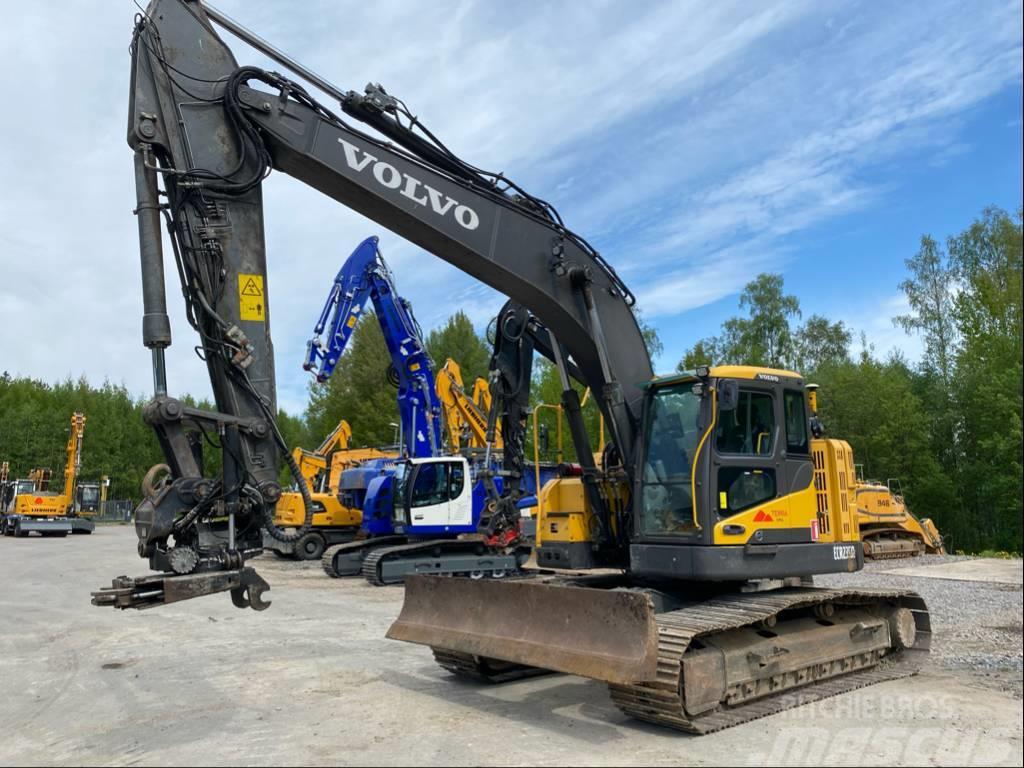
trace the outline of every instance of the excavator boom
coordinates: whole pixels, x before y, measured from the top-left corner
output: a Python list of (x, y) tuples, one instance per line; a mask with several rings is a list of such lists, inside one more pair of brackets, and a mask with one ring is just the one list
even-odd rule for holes
[[(133, 41), (127, 139), (134, 153), (143, 291), (143, 343), (152, 353), (155, 398), (144, 411), (164, 451), (166, 470), (153, 472), (135, 518), (141, 553), (155, 570), (180, 576), (236, 570), (261, 548), (260, 526), (279, 541), (301, 538), (312, 525), (313, 504), (308, 487), (275, 424), (276, 400), (261, 186), (272, 170), (286, 172), (519, 301), (541, 320), (557, 353), (597, 393), (626, 468), (631, 466), (644, 382), (651, 374), (650, 360), (631, 308), (633, 297), (614, 271), (587, 242), (564, 226), (555, 209), (502, 176), (477, 170), (437, 143), (399, 121), (399, 104), (377, 85), (361, 93), (336, 89), (220, 13), (195, 0), (153, 0), (137, 20)], [(217, 410), (205, 411), (184, 404), (167, 393), (164, 351), (172, 341), (167, 313), (161, 219), (166, 220), (190, 324), (200, 334)], [(338, 99), (345, 115), (387, 137), (387, 142), (346, 121), (292, 80), (254, 67), (241, 67), (213, 27), (213, 20)], [(276, 473), (281, 458), (288, 463), (307, 512), (303, 526), (290, 535), (275, 528), (273, 509), (282, 492)], [(188, 430), (223, 433), (223, 473), (207, 478), (188, 438)]]
[[(454, 452), (460, 451), (463, 436), (467, 437), (467, 449), (485, 449), (488, 443), (487, 436), (488, 416), (491, 406), (491, 397), (487, 381), (481, 378), (475, 379), (472, 397), (466, 392), (461, 373), (461, 369), (454, 359), (448, 358), (436, 376), (436, 390), (444, 415), (449, 441)], [(496, 425), (495, 438), (490, 445), (493, 451), (501, 451), (503, 446), (500, 433), (500, 425)]]

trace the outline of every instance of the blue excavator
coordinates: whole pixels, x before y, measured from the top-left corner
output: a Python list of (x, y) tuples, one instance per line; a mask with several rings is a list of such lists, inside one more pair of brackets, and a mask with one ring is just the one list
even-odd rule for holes
[(511, 547), (497, 555), (477, 530), (489, 500), (501, 495), (503, 478), (496, 468), (497, 456), (492, 452), (477, 460), (446, 453), (442, 441), (442, 406), (436, 392), (434, 370), (410, 303), (397, 293), (394, 279), (381, 254), (377, 237), (370, 237), (359, 244), (337, 274), (310, 341), (303, 366), (321, 382), (329, 381), (360, 319), (372, 308), (381, 328), (391, 359), (387, 378), (397, 389), (400, 429), (398, 457), (369, 460), (342, 473), (338, 488), (342, 505), (363, 511), (359, 539), (328, 547), (321, 558), (325, 572), (334, 578), (361, 575), (376, 585), (402, 582), (407, 574), (436, 573), (498, 578), (516, 570), (529, 557), (529, 546)]

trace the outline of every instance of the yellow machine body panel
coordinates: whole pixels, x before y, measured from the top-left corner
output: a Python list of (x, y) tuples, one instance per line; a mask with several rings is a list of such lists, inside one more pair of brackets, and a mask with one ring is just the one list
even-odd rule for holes
[[(346, 448), (337, 450), (328, 458), (307, 453), (299, 467), (310, 486), (315, 509), (312, 527), (358, 527), (362, 521), (361, 510), (348, 508), (341, 504), (337, 495), (341, 472), (367, 460), (381, 458), (394, 458), (395, 454), (372, 448)], [(305, 521), (305, 510), (301, 494), (294, 491), (283, 492), (275, 510), (275, 525), (282, 527), (300, 527)], [(326, 471), (326, 484), (322, 490), (315, 490), (318, 486), (317, 479)], [(320, 471), (307, 476), (307, 471), (313, 466), (321, 466)]]
[(855, 489), (856, 479), (853, 452), (847, 441), (832, 439), (814, 439), (812, 443), (812, 455), (815, 469), (814, 482), (819, 525), (819, 536), (821, 541), (832, 542), (858, 541), (859, 533), (855, 511), (856, 506)]
[(918, 518), (910, 512), (902, 496), (893, 492), (887, 485), (873, 482), (861, 482), (856, 485), (856, 515), (862, 538), (865, 543), (865, 556), (872, 558), (889, 558), (911, 556), (922, 553), (945, 554), (943, 539), (934, 523), (929, 518)]
[(892, 494), (887, 486), (873, 483), (858, 483), (856, 490), (857, 512), (859, 522), (864, 525), (876, 524), (880, 523), (888, 525), (905, 523), (909, 516), (906, 506), (901, 498)]
[(593, 515), (586, 503), (581, 477), (562, 477), (550, 480), (545, 484), (538, 495), (536, 510), (537, 523), (535, 540), (537, 547), (543, 547), (545, 542), (576, 543), (589, 541)]
[(29, 494), (19, 494), (16, 498), (14, 504), (14, 514), (31, 517), (47, 517), (62, 516), (67, 513), (69, 502), (68, 498), (62, 494), (55, 494), (48, 492)]
[[(540, 491), (534, 513), (537, 519), (535, 542), (539, 549), (546, 544), (578, 544), (592, 541), (598, 522), (586, 499), (582, 478), (578, 476), (567, 476), (550, 479)], [(628, 499), (628, 492), (625, 485), (616, 485), (606, 482), (601, 484), (601, 494), (614, 507), (623, 507)]]
[[(360, 526), (362, 519), (361, 510), (344, 507), (333, 493), (311, 493), (315, 510), (313, 520), (313, 527), (339, 527)], [(275, 524), (281, 527), (300, 527), (305, 519), (305, 510), (301, 494), (297, 492), (284, 492), (276, 505)]]
[(714, 378), (728, 378), (752, 380), (760, 376), (774, 376), (800, 379), (801, 375), (793, 371), (755, 366), (734, 365), (710, 366), (710, 376)]
[[(818, 522), (815, 491), (813, 485), (801, 491), (772, 499), (764, 503), (721, 520), (714, 526), (713, 543), (717, 545), (743, 545), (759, 531), (798, 529), (808, 529)], [(724, 498), (719, 500), (721, 508), (728, 509), (728, 500)], [(740, 528), (741, 532), (733, 534), (725, 532), (729, 529)]]

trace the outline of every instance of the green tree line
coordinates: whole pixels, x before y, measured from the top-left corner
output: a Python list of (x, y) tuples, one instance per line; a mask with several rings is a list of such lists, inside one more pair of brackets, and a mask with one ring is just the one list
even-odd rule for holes
[(140, 479), (149, 467), (163, 460), (151, 429), (142, 420), (143, 400), (132, 396), (125, 387), (105, 382), (101, 387), (92, 387), (84, 378), (67, 380), (51, 385), (34, 379), (16, 378), (5, 372), (0, 377), (0, 461), (9, 461), (11, 477), (25, 477), (31, 468), (48, 466), (53, 472), (52, 490), (61, 490), (72, 412), (79, 411), (86, 415), (80, 478), (96, 481), (107, 475), (120, 495), (137, 498)]
[[(848, 440), (869, 478), (899, 478), (913, 511), (932, 518), (956, 548), (1021, 550), (1022, 496), (1022, 329), (1021, 324), (1022, 216), (990, 207), (964, 232), (948, 237), (943, 245), (926, 235), (918, 252), (907, 259), (908, 278), (899, 286), (911, 310), (893, 322), (923, 340), (922, 360), (912, 365), (897, 352), (881, 359), (861, 337), (860, 349), (851, 352), (857, 332), (842, 322), (818, 314), (803, 317), (798, 297), (787, 294), (782, 276), (764, 273), (753, 278), (739, 297), (739, 313), (722, 324), (719, 335), (699, 340), (681, 356), (680, 371), (708, 363), (740, 363), (796, 369), (819, 385), (821, 414), (830, 435)], [(145, 470), (162, 459), (156, 441), (140, 417), (144, 401), (108, 382), (93, 388), (83, 379), (52, 383), (0, 375), (0, 460), (10, 461), (13, 475), (23, 476), (33, 466), (51, 466), (59, 476), (71, 413), (78, 409), (87, 415), (82, 477), (93, 479), (105, 475), (135, 490)], [(361, 320), (330, 382), (310, 385), (308, 405), (301, 416), (279, 411), (279, 425), (287, 443), (312, 448), (344, 417), (352, 424), (355, 445), (389, 445), (395, 443), (398, 416), (394, 390), (386, 374), (390, 359), (378, 325), (372, 317)], [(437, 368), (450, 356), (460, 364), (466, 385), (487, 374), (490, 345), (459, 310), (442, 326), (428, 333), (425, 345)], [(533, 406), (559, 403), (562, 388), (555, 368), (540, 359), (534, 365)], [(557, 409), (539, 408), (537, 421), (543, 434), (537, 445), (542, 461), (559, 458)], [(593, 450), (600, 449), (600, 416), (594, 400), (579, 387)], [(652, 358), (663, 352), (656, 331), (637, 315)], [(575, 459), (567, 429), (563, 429), (562, 458)], [(531, 422), (526, 445), (528, 459), (535, 455)], [(208, 450), (207, 471), (216, 471), (217, 457)]]

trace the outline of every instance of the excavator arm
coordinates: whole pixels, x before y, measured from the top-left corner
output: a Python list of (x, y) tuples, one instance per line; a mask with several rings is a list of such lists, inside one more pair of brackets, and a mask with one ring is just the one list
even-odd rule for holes
[(391, 360), (388, 378), (398, 390), (397, 400), (402, 428), (402, 453), (414, 457), (439, 456), (441, 441), (441, 406), (436, 393), (433, 366), (423, 342), (423, 335), (409, 302), (398, 294), (393, 277), (379, 250), (378, 237), (369, 237), (357, 247), (338, 272), (307, 348), (307, 354), (303, 368), (314, 373), (318, 382), (326, 382), (331, 376), (350, 340), (357, 324), (372, 301)]
[[(472, 395), (466, 391), (461, 374), (461, 369), (454, 359), (448, 358), (436, 377), (436, 388), (446, 422), (452, 451), (459, 452), (464, 431), (468, 449), (484, 449), (487, 445), (487, 422), (492, 400), (486, 379), (480, 378), (475, 379)], [(502, 451), (502, 442), (498, 426), (492, 445), (493, 450)]]
[(64, 484), (63, 495), (66, 502), (65, 512), (72, 510), (74, 506), (76, 486), (81, 468), (82, 445), (86, 418), (83, 413), (75, 412), (71, 417), (68, 441), (66, 447), (66, 460), (64, 474)]
[[(137, 18), (133, 42), (127, 140), (134, 153), (143, 291), (143, 344), (152, 351), (155, 398), (144, 411), (164, 451), (166, 464), (149, 472), (136, 518), (140, 554), (165, 576), (137, 582), (123, 579), (93, 602), (134, 608), (229, 589), (237, 606), (266, 607), (260, 596), (267, 587), (243, 561), (260, 551), (261, 525), (277, 538), (288, 536), (273, 525), (273, 507), (281, 494), (276, 468), (284, 457), (303, 495), (307, 516), (296, 537), (308, 530), (313, 512), (309, 491), (275, 424), (276, 400), (261, 186), (273, 169), (291, 175), (514, 299), (542, 323), (563, 372), (571, 362), (598, 398), (624, 466), (632, 466), (644, 384), (651, 376), (650, 360), (632, 309), (633, 295), (597, 251), (563, 224), (554, 208), (499, 174), (484, 172), (459, 159), (380, 86), (368, 86), (364, 93), (339, 90), (214, 9), (196, 0), (153, 0)], [(167, 393), (164, 351), (172, 341), (166, 309), (161, 219), (166, 223), (190, 323), (200, 336), (217, 410), (205, 411), (185, 405)], [(214, 28), (215, 21), (338, 101), (343, 112), (361, 126), (345, 120), (288, 77), (253, 67), (241, 67)], [(207, 478), (187, 438), (189, 429), (205, 435), (223, 451), (223, 473)]]

